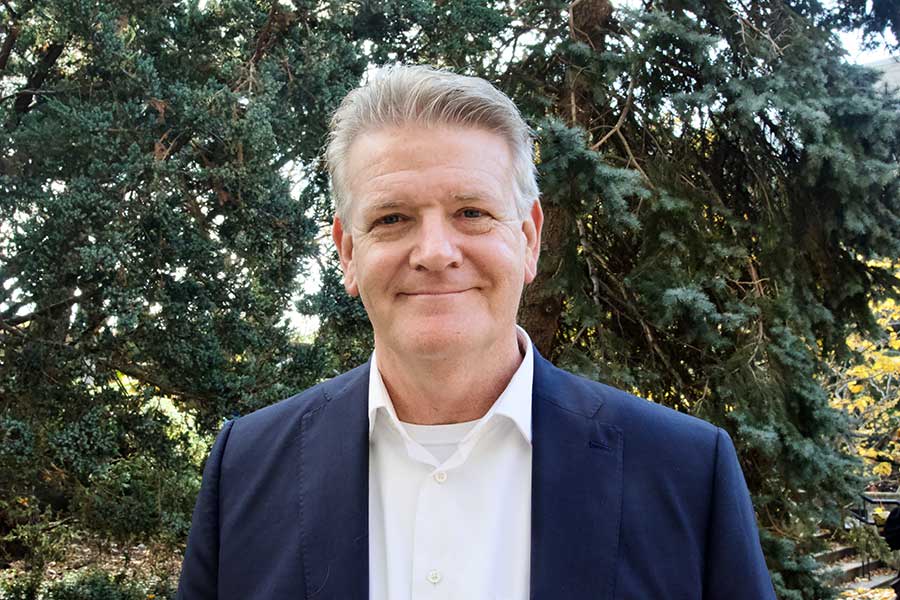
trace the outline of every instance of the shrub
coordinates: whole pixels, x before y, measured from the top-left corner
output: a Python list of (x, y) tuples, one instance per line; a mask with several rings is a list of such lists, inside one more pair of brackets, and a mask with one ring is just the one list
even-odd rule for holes
[(0, 599), (5, 600), (75, 600), (167, 600), (174, 599), (176, 590), (172, 582), (162, 581), (128, 581), (121, 576), (114, 576), (105, 572), (96, 570), (69, 575), (58, 581), (40, 586), (36, 585), (34, 579), (27, 576), (5, 584), (0, 590)]

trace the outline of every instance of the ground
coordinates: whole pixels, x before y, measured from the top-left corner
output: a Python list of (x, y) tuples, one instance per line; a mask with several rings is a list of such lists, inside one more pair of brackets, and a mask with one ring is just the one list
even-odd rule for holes
[(860, 600), (895, 600), (896, 596), (894, 591), (889, 588), (885, 589), (876, 589), (872, 590), (858, 589), (852, 589), (841, 592), (839, 598), (843, 599)]
[[(124, 573), (127, 580), (157, 581), (161, 580), (176, 581), (180, 570), (182, 553), (163, 546), (149, 546), (142, 544), (126, 547), (115, 544), (101, 546), (87, 538), (79, 538), (67, 546), (65, 560), (49, 562), (46, 569), (44, 580), (48, 582), (59, 580), (63, 575), (96, 570), (101, 570), (113, 575)], [(21, 577), (25, 565), (21, 560), (11, 564), (9, 568), (0, 570), (0, 584)]]

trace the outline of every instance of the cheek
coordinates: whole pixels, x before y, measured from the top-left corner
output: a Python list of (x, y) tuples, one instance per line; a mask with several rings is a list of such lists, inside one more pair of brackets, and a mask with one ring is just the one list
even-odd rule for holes
[(518, 288), (524, 284), (525, 268), (523, 254), (513, 247), (493, 245), (479, 254), (476, 265), (476, 269), (489, 278), (497, 286), (506, 290)]
[(367, 288), (371, 291), (389, 287), (399, 266), (403, 264), (402, 253), (398, 249), (381, 244), (367, 247), (357, 255), (356, 275), (362, 287)]
[(500, 222), (494, 230), (496, 240), (503, 246), (507, 254), (519, 257), (524, 255), (527, 248), (527, 241), (520, 221)]
[(524, 236), (519, 232), (504, 228), (501, 234), (495, 237), (491, 243), (484, 249), (482, 253), (486, 261), (491, 262), (496, 270), (508, 273), (510, 278), (524, 267), (524, 263), (526, 246)]
[(370, 318), (374, 316), (373, 310), (377, 308), (383, 311), (385, 306), (383, 287), (384, 289), (383, 278), (378, 276), (377, 272), (367, 265), (367, 266), (357, 273), (359, 297)]
[(377, 247), (371, 249), (369, 256), (369, 264), (373, 270), (389, 268), (391, 264), (396, 262), (400, 254), (397, 243), (391, 244), (378, 244)]

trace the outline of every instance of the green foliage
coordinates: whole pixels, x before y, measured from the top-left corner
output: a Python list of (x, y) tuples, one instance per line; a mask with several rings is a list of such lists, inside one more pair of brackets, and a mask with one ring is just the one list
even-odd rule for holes
[(550, 353), (557, 362), (719, 424), (733, 433), (764, 533), (763, 543), (781, 597), (823, 598), (808, 555), (817, 526), (840, 524), (839, 508), (862, 486), (858, 460), (843, 453), (847, 419), (831, 408), (824, 387), (832, 357), (848, 356), (847, 334), (878, 335), (868, 301), (898, 292), (894, 272), (871, 259), (897, 256), (900, 245), (900, 182), (897, 175), (900, 100), (877, 89), (875, 73), (843, 62), (839, 43), (823, 25), (831, 15), (816, 3), (798, 7), (780, 2), (649, 2), (641, 10), (616, 10), (609, 22), (595, 25), (584, 14), (570, 23), (565, 13), (527, 3), (514, 8), (509, 22), (538, 23), (525, 41), (510, 27), (497, 40), (519, 40), (516, 52), (499, 61), (487, 58), (469, 69), (501, 83), (525, 110), (538, 131), (542, 196), (545, 207), (560, 207), (573, 227), (544, 252), (559, 259), (543, 286), (564, 299)]
[(771, 534), (765, 530), (761, 530), (761, 542), (768, 561), (779, 566), (777, 571), (772, 573), (772, 579), (777, 598), (781, 600), (803, 600), (807, 598), (812, 598), (825, 600), (836, 597), (835, 591), (826, 586), (814, 572), (819, 566), (813, 558), (805, 552), (803, 547), (789, 539)]
[(321, 286), (318, 292), (305, 300), (298, 308), (305, 314), (319, 316), (320, 324), (316, 337), (316, 345), (330, 358), (325, 370), (328, 375), (336, 375), (351, 366), (362, 364), (368, 360), (374, 348), (372, 329), (361, 300), (357, 297), (350, 297), (345, 291), (336, 253), (331, 253), (330, 259), (321, 275)]
[(20, 580), (20, 587), (32, 589), (37, 589), (41, 582), (44, 569), (50, 561), (63, 559), (70, 536), (69, 519), (59, 517), (52, 508), (40, 505), (33, 498), (21, 496), (13, 499), (0, 498), (0, 513), (4, 519), (3, 535), (0, 537), (6, 556), (22, 556), (26, 574)]
[[(842, 2), (834, 3), (830, 14), (827, 15), (826, 24), (840, 27), (844, 29), (858, 29), (862, 31), (864, 36), (865, 47), (873, 48), (883, 44), (895, 50), (900, 48), (900, 8), (894, 0), (843, 0)], [(888, 30), (895, 36), (892, 44), (886, 36)]]
[(0, 587), (0, 593), (3, 600), (34, 600), (38, 597), (39, 581), (34, 580), (34, 578), (20, 578)]
[(330, 111), (361, 74), (365, 64), (351, 35), (353, 19), (341, 4), (264, 5), (251, 0), (155, 2), (77, 0), (9, 1), (2, 8), (4, 50), (0, 50), (0, 407), (0, 522), (0, 555), (7, 559), (24, 558), (37, 568), (47, 560), (30, 531), (43, 531), (50, 541), (53, 522), (65, 522), (122, 543), (153, 539), (182, 543), (200, 476), (197, 455), (225, 417), (247, 413), (315, 383), (328, 363), (320, 349), (296, 340), (283, 317), (317, 249), (316, 194), (300, 193), (296, 181), (321, 182), (317, 160)]
[(889, 547), (887, 543), (874, 526), (858, 526), (850, 529), (847, 533), (847, 541), (857, 549), (861, 555), (873, 560), (879, 560), (884, 562), (884, 564), (896, 568), (897, 564), (897, 558), (894, 551)]
[(164, 536), (173, 544), (186, 538), (190, 525), (190, 515), (199, 487), (197, 479), (192, 472), (179, 470), (171, 471), (145, 456), (136, 456), (106, 465), (103, 469), (94, 472), (87, 484), (78, 488), (75, 498), (79, 519), (82, 524), (107, 539), (135, 543), (141, 540)]
[[(581, 268), (563, 268), (557, 281), (567, 300), (553, 351), (564, 364), (596, 364), (599, 377), (720, 424), (734, 434), (762, 526), (800, 541), (785, 548), (788, 539), (766, 534), (763, 544), (782, 597), (816, 598), (810, 563), (795, 558), (808, 552), (811, 533), (819, 523), (839, 524), (838, 508), (861, 486), (856, 460), (841, 453), (847, 421), (830, 407), (822, 385), (831, 353), (846, 354), (845, 338), (852, 330), (875, 334), (868, 299), (897, 291), (893, 273), (866, 260), (897, 255), (900, 240), (897, 167), (900, 109), (897, 98), (875, 90), (873, 73), (843, 63), (835, 40), (780, 2), (762, 2), (745, 11), (739, 3), (671, 3), (636, 12), (619, 11), (603, 52), (585, 52), (583, 45), (559, 45), (566, 62), (577, 66), (581, 79), (568, 87), (582, 96), (576, 121), (566, 126), (586, 132), (584, 142), (560, 159), (555, 149), (548, 172), (567, 161), (588, 161), (569, 176), (556, 172), (543, 179), (544, 198), (578, 198), (579, 204), (569, 205), (580, 232), (568, 240)], [(631, 170), (640, 180), (602, 181), (595, 163)], [(550, 127), (542, 133), (541, 159), (546, 139), (552, 148), (560, 135)]]
[(0, 421), (0, 464), (4, 465), (2, 470), (25, 467), (33, 457), (34, 449), (34, 435), (27, 423), (9, 418), (5, 418)]
[(4, 600), (35, 600), (39, 591), (43, 600), (167, 600), (174, 599), (176, 590), (166, 583), (151, 581), (145, 582), (125, 580), (99, 571), (90, 571), (67, 576), (60, 580), (36, 589), (27, 581), (21, 579), (13, 581), (0, 589), (0, 597)]
[[(196, 458), (224, 418), (249, 412), (367, 359), (372, 332), (359, 301), (345, 296), (333, 256), (324, 254), (315, 237), (331, 215), (327, 181), (320, 159), (329, 113), (371, 64), (426, 61), (493, 80), (512, 96), (538, 133), (543, 203), (558, 223), (572, 224), (543, 252), (554, 268), (536, 284), (560, 300), (547, 353), (565, 366), (710, 420), (733, 433), (762, 528), (763, 545), (780, 598), (825, 598), (807, 555), (816, 526), (839, 523), (838, 508), (858, 489), (857, 462), (841, 452), (847, 421), (828, 403), (826, 360), (846, 358), (848, 334), (877, 335), (869, 302), (896, 293), (897, 278), (875, 259), (900, 253), (900, 183), (897, 176), (900, 100), (876, 88), (874, 72), (846, 64), (831, 25), (856, 26), (870, 16), (860, 4), (828, 12), (819, 3), (663, 1), (603, 17), (573, 10), (564, 2), (483, 3), (474, 0), (262, 3), (251, 0), (164, 2), (75, 0), (5, 1), (9, 55), (0, 59), (0, 455), (0, 530), (5, 551), (41, 568), (65, 522), (113, 540), (182, 540), (199, 475)], [(315, 344), (298, 342), (283, 316), (294, 305), (322, 322)], [(323, 254), (321, 293), (296, 301), (308, 260)], [(885, 29), (879, 12), (870, 31)]]

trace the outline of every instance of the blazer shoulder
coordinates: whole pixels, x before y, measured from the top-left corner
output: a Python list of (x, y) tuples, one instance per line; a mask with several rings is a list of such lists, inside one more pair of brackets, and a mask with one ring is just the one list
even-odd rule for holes
[(368, 362), (349, 371), (315, 385), (290, 397), (235, 419), (230, 438), (244, 441), (248, 443), (260, 443), (265, 444), (267, 440), (274, 440), (281, 434), (296, 430), (304, 416), (316, 411), (331, 402), (352, 401), (354, 396), (367, 391), (369, 367)]
[(719, 428), (708, 422), (603, 383), (587, 379), (546, 363), (547, 375), (539, 388), (542, 397), (567, 409), (615, 426), (632, 439), (657, 440), (680, 444), (700, 445), (709, 450), (715, 448)]
[(683, 434), (713, 440), (718, 434), (718, 427), (700, 418), (673, 409), (667, 406), (646, 399), (602, 383), (598, 383), (606, 400), (607, 412), (627, 421), (652, 434), (658, 431), (667, 431), (682, 432)]

